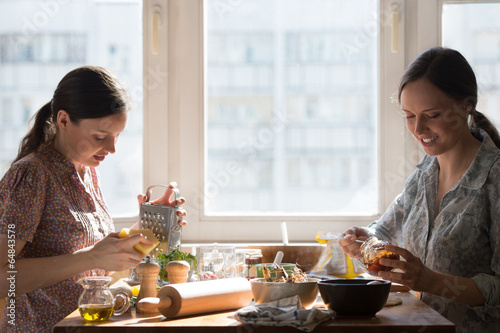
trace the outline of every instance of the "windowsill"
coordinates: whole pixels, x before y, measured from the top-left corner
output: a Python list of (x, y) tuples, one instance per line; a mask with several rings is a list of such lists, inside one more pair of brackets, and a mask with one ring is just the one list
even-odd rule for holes
[(286, 244), (278, 242), (246, 242), (242, 243), (236, 242), (225, 242), (223, 243), (213, 242), (211, 243), (183, 243), (181, 248), (194, 248), (202, 246), (235, 246), (236, 249), (243, 248), (241, 249), (248, 248), (255, 248), (259, 246), (283, 246), (284, 248), (288, 247), (299, 246), (299, 247), (314, 246), (322, 247), (326, 245), (316, 242), (295, 242)]
[(273, 262), (278, 251), (283, 251), (283, 263), (299, 263), (302, 265), (306, 265), (310, 270), (317, 263), (327, 246), (326, 244), (320, 244), (316, 242), (290, 243), (286, 245), (282, 243), (269, 243), (258, 242), (254, 243), (190, 243), (182, 244), (181, 251), (196, 254), (198, 247), (205, 246), (233, 246), (237, 249), (260, 249), (262, 254), (261, 263), (271, 263)]

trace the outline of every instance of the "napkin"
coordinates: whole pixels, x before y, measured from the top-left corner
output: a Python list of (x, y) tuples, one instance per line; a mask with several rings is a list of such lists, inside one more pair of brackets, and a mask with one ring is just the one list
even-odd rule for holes
[(297, 296), (290, 297), (271, 302), (263, 303), (256, 305), (252, 305), (239, 309), (235, 314), (235, 319), (245, 324), (261, 326), (291, 326), (306, 332), (310, 332), (314, 330), (317, 325), (331, 318), (335, 313), (331, 310), (314, 308), (310, 309), (302, 309), (300, 298)]

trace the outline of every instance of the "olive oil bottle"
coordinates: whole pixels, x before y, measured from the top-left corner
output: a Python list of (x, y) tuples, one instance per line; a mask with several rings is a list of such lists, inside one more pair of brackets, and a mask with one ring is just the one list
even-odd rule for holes
[(109, 287), (112, 278), (108, 276), (86, 276), (77, 281), (84, 289), (79, 298), (78, 303), (79, 311), (84, 321), (89, 322), (103, 321), (109, 319), (114, 310), (114, 299)]
[(109, 319), (113, 313), (113, 306), (103, 305), (94, 305), (90, 304), (92, 305), (87, 305), (79, 307), (79, 311), (84, 320), (90, 322), (103, 321)]

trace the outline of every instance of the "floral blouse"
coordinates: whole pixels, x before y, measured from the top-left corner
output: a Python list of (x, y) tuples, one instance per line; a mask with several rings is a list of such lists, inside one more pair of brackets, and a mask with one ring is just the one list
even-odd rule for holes
[[(437, 190), (439, 164), (436, 156), (426, 156), (406, 182), (404, 190), (394, 201), (381, 218), (368, 226), (368, 230), (376, 236), (406, 249), (421, 259), (424, 264), (431, 269), (446, 274), (473, 279), (486, 300), (486, 305), (473, 307), (442, 297), (422, 292), (422, 300), (456, 324), (457, 332), (500, 332), (500, 151), (484, 131), (474, 134), (482, 143), (473, 162), (457, 184), (443, 196), (438, 215), (433, 221)], [(449, 289), (442, 291), (452, 298), (461, 292), (464, 287), (450, 280)]]
[[(26, 243), (17, 260), (24, 258), (48, 257), (72, 253), (80, 249), (93, 245), (114, 230), (111, 217), (103, 198), (100, 188), (99, 176), (94, 168), (86, 167), (84, 177), (81, 181), (73, 163), (60, 153), (46, 146), (42, 146), (37, 153), (29, 155), (17, 162), (9, 169), (0, 182), (0, 234), (8, 234), (9, 224), (18, 239), (26, 240)], [(15, 321), (9, 323), (8, 308), (4, 309), (0, 325), (0, 332), (52, 332), (52, 326), (77, 308), (78, 298), (83, 288), (76, 283), (83, 276), (106, 274), (102, 269), (88, 271), (46, 287), (15, 297)]]

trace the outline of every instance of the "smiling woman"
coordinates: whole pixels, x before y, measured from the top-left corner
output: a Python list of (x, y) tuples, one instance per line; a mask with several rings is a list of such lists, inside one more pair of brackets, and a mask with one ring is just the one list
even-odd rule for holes
[(382, 217), (365, 228), (350, 228), (339, 241), (340, 248), (352, 257), (359, 257), (359, 243), (355, 241), (373, 235), (392, 244), (385, 245), (386, 250), (401, 256), (402, 260), (387, 258), (380, 259), (380, 265), (400, 269), (396, 271), (379, 271), (378, 276), (384, 279), (403, 284), (415, 291), (422, 291), (421, 299), (456, 324), (457, 332), (497, 332), (499, 327), (500, 289), (500, 224), (498, 218), (500, 211), (500, 161), (500, 142), (496, 128), (476, 108), (478, 98), (476, 77), (467, 60), (458, 52), (449, 48), (436, 47), (425, 51), (411, 64), (402, 78), (399, 91), (400, 103), (406, 115), (407, 128), (427, 153), (407, 181), (401, 194), (391, 204)]
[[(406, 115), (406, 124), (408, 129), (413, 136), (423, 148), (426, 153), (430, 155), (440, 155), (451, 149), (454, 145), (470, 142), (478, 148), (479, 142), (475, 140), (470, 131), (467, 122), (467, 118), (473, 106), (465, 103), (457, 106), (456, 100), (439, 89), (427, 79), (420, 79), (416, 81), (407, 83), (401, 95), (401, 100), (404, 101), (402, 108)], [(428, 97), (423, 100), (422, 96)]]

